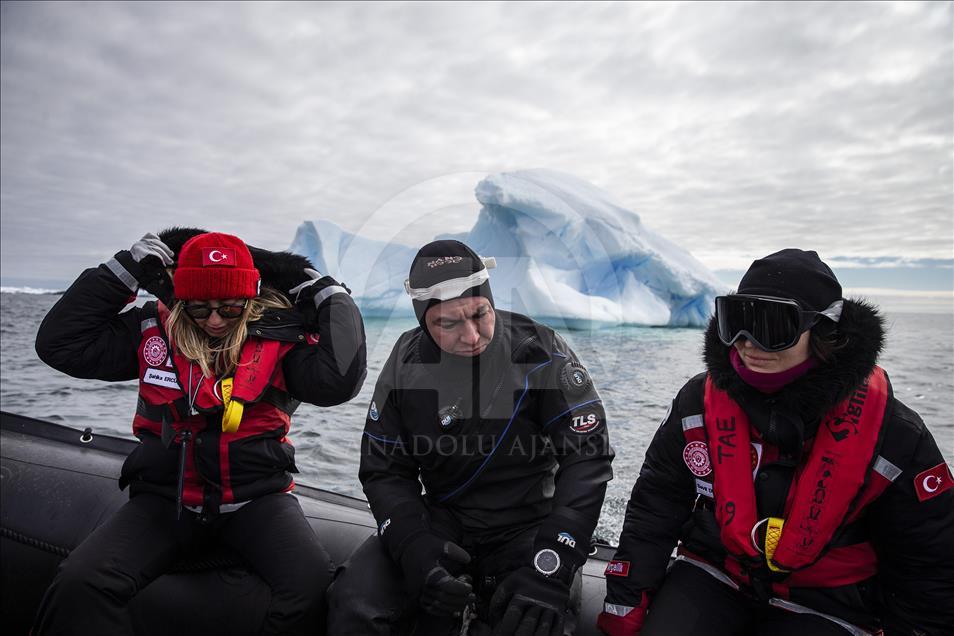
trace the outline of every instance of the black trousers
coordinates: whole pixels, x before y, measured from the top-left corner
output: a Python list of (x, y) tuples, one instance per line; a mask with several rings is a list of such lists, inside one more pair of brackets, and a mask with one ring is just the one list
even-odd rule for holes
[[(57, 634), (133, 634), (133, 624), (126, 606), (140, 591), (165, 572), (181, 557), (203, 542), (216, 541), (235, 549), (270, 588), (270, 598), (264, 621), (258, 632), (264, 634), (314, 634), (322, 632), (324, 594), (333, 572), (331, 561), (306, 519), (296, 498), (288, 493), (275, 493), (251, 501), (234, 512), (221, 514), (207, 521), (187, 509), (178, 520), (174, 501), (151, 494), (140, 494), (132, 498), (105, 523), (99, 527), (61, 563), (53, 582), (42, 599), (32, 631), (34, 635)], [(169, 606), (168, 611), (172, 614), (178, 608)]]
[(845, 636), (849, 633), (833, 621), (813, 614), (800, 614), (777, 608), (750, 599), (696, 566), (683, 562), (676, 562), (670, 570), (656, 596), (651, 600), (650, 610), (640, 636), (671, 636), (677, 634), (693, 634), (713, 636)]
[[(446, 636), (460, 633), (460, 622), (430, 616), (418, 610), (417, 599), (411, 598), (405, 589), (403, 573), (376, 536), (370, 536), (338, 570), (328, 593), (328, 636), (395, 636), (401, 634), (412, 634), (416, 636)], [(437, 533), (456, 542), (469, 552), (474, 560), (466, 567), (474, 582), (477, 604), (478, 625), (472, 624), (470, 633), (489, 634), (486, 612), (488, 603), (497, 584), (515, 570), (531, 563), (533, 543), (536, 535), (536, 527), (498, 545), (475, 546), (458, 534), (444, 527)], [(565, 634), (574, 634), (581, 601), (581, 578), (578, 572), (571, 589), (569, 611), (566, 620)], [(438, 525), (432, 515), (432, 530)]]

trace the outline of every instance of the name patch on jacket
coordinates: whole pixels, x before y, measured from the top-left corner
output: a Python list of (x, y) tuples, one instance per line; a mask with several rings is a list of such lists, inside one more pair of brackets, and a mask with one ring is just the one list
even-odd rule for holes
[(697, 494), (707, 497), (714, 500), (713, 488), (713, 484), (699, 479), (695, 480)]
[(936, 466), (922, 472), (916, 476), (914, 482), (917, 496), (919, 501), (922, 502), (937, 496), (954, 486), (954, 477), (946, 463), (942, 462)]
[(146, 368), (143, 378), (143, 382), (146, 383), (169, 388), (176, 389), (180, 388), (177, 380), (177, 376), (174, 371), (170, 371), (152, 368)]

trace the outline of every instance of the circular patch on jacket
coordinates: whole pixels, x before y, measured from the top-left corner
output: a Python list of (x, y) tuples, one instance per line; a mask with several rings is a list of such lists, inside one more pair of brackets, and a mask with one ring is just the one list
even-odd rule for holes
[(165, 362), (168, 356), (168, 351), (164, 340), (158, 336), (153, 336), (147, 339), (143, 347), (143, 353), (145, 361), (151, 366), (160, 366)]
[(712, 472), (710, 460), (706, 442), (696, 441), (688, 443), (685, 448), (683, 454), (684, 461), (691, 472), (695, 475), (701, 477), (708, 475)]
[(579, 395), (586, 392), (591, 387), (591, 379), (586, 369), (580, 364), (576, 362), (567, 362), (563, 367), (560, 373), (560, 381), (564, 391), (571, 395)]

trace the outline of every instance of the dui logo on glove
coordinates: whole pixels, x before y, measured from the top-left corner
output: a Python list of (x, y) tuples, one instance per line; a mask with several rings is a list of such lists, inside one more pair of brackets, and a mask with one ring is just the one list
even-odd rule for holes
[(569, 533), (564, 531), (559, 533), (557, 539), (558, 542), (572, 548), (576, 548), (576, 541), (574, 537)]

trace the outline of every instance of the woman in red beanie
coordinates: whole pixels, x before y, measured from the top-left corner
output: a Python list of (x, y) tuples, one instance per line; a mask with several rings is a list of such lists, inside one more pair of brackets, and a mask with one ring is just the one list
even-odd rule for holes
[[(291, 415), (301, 400), (324, 406), (346, 402), (358, 392), (365, 376), (365, 344), (362, 320), (347, 290), (329, 277), (318, 277), (304, 257), (249, 249), (239, 238), (225, 234), (175, 229), (158, 236), (150, 234), (100, 267), (85, 271), (49, 312), (38, 331), (36, 349), (42, 361), (73, 377), (139, 381), (139, 397), (132, 431), (142, 442), (123, 465), (119, 486), (130, 488), (130, 500), (71, 553), (61, 565), (40, 606), (33, 633), (133, 634), (133, 626), (126, 606), (134, 596), (189, 551), (212, 541), (232, 547), (272, 589), (261, 634), (321, 634), (324, 593), (332, 575), (331, 562), (291, 492), (293, 486), (294, 450), (287, 438)], [(122, 311), (140, 287), (150, 290), (161, 300)], [(166, 268), (174, 268), (171, 290)], [(270, 273), (264, 285), (259, 271)]]
[(618, 551), (606, 570), (607, 597), (597, 626), (611, 636), (691, 634), (720, 636), (855, 635), (915, 636), (950, 634), (954, 619), (954, 481), (934, 439), (919, 416), (894, 397), (887, 375), (876, 363), (884, 342), (883, 320), (872, 305), (842, 298), (842, 289), (830, 268), (812, 251), (787, 249), (755, 261), (743, 277), (737, 293), (717, 298), (705, 340), (706, 372), (690, 379), (677, 395), (649, 447), (626, 511)]

